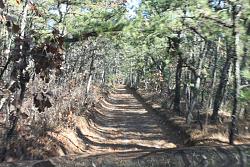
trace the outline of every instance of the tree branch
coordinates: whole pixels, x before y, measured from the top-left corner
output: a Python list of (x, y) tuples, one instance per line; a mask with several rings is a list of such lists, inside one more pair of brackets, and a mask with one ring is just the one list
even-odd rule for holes
[(199, 36), (205, 41), (207, 41), (207, 37), (202, 35), (196, 28), (192, 27), (187, 24), (184, 24), (186, 27), (195, 33)]
[(240, 89), (244, 89), (245, 88), (250, 87), (250, 84), (246, 85), (242, 85), (241, 84)]
[(218, 24), (228, 28), (233, 28), (233, 24), (224, 22), (218, 18), (208, 16), (204, 15), (201, 15), (201, 19), (202, 18), (213, 21)]

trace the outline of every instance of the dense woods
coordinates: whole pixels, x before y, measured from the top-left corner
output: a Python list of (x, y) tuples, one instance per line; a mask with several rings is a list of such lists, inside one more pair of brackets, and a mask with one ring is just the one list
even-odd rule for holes
[[(152, 95), (150, 104), (158, 103), (158, 108), (153, 108), (164, 119), (179, 118), (184, 120), (180, 126), (186, 126), (194, 132), (199, 131), (204, 136), (210, 136), (216, 132), (210, 130), (215, 128), (217, 133), (221, 133), (228, 138), (227, 144), (245, 144), (250, 142), (250, 58), (250, 4), (249, 0), (149, 0), (84, 0), (0, 0), (0, 131), (1, 137), (0, 141), (1, 161), (7, 161), (9, 156), (11, 160), (36, 159), (43, 159), (47, 153), (33, 153), (30, 148), (35, 148), (44, 141), (45, 136), (59, 127), (74, 130), (79, 123), (77, 117), (88, 117), (99, 102), (110, 92), (114, 91), (117, 85), (126, 84), (128, 89), (140, 95), (147, 102), (147, 97)], [(27, 148), (18, 148), (21, 142)]]

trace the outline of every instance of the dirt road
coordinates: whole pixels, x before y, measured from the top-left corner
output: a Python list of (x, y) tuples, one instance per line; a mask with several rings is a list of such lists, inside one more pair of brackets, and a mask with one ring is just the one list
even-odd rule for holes
[(87, 143), (92, 150), (105, 152), (120, 151), (143, 150), (147, 149), (151, 149), (172, 148), (180, 146), (183, 142), (181, 136), (176, 130), (163, 124), (164, 120), (156, 115), (149, 109), (139, 100), (133, 95), (131, 91), (127, 89), (123, 86), (119, 86), (116, 90), (107, 97), (103, 99), (93, 112), (90, 118), (90, 124), (92, 128), (90, 131), (91, 135), (85, 136), (86, 132), (77, 129), (77, 133), (83, 138), (85, 143)]

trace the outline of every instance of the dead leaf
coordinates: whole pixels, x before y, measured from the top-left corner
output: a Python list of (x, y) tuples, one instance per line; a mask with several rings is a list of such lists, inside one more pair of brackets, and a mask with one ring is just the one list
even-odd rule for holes
[(61, 36), (57, 38), (58, 43), (60, 47), (62, 47), (64, 43), (64, 38)]
[(22, 112), (21, 115), (22, 120), (23, 119), (26, 119), (30, 116), (27, 114)]
[(64, 52), (64, 50), (60, 48), (58, 48), (58, 52), (59, 54), (63, 54)]
[(16, 0), (17, 4), (20, 5), (22, 1), (23, 0)]
[(5, 25), (6, 25), (7, 28), (11, 28), (11, 21), (7, 20)]
[(35, 106), (36, 107), (37, 107), (39, 112), (44, 112), (45, 108), (49, 108), (53, 106), (52, 105), (48, 96), (47, 97), (44, 93), (40, 92), (41, 93), (36, 93), (33, 98), (33, 99)]
[(29, 5), (31, 11), (37, 11), (37, 8), (35, 4), (31, 3)]
[(58, 32), (60, 31), (54, 28), (54, 30), (52, 32), (53, 35), (55, 36), (59, 35), (60, 32)]
[(0, 15), (0, 22), (2, 23), (6, 21), (6, 17), (4, 15)]
[(3, 9), (5, 8), (5, 6), (3, 2), (3, 0), (0, 0), (0, 8)]
[(36, 14), (34, 15), (41, 17), (42, 15), (38, 10), (36, 5), (34, 3), (30, 3), (29, 6), (30, 10), (34, 13)]
[(20, 29), (19, 25), (15, 25), (13, 22), (12, 29), (13, 33), (19, 33)]

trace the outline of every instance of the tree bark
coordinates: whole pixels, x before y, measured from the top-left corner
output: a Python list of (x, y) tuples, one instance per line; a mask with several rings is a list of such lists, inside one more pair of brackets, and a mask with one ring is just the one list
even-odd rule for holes
[(178, 58), (177, 67), (176, 66), (175, 82), (175, 90), (174, 105), (174, 111), (180, 114), (181, 110), (180, 112), (180, 108), (181, 92), (181, 81), (182, 71), (183, 61), (181, 56), (179, 54)]
[(94, 63), (94, 56), (92, 56), (91, 59), (90, 67), (89, 71), (88, 84), (87, 82), (86, 93), (86, 98), (88, 96), (90, 89), (93, 75)]
[(213, 96), (215, 88), (217, 75), (218, 59), (219, 54), (220, 50), (220, 44), (221, 38), (219, 37), (217, 46), (216, 47), (216, 51), (215, 49), (213, 64), (212, 72), (212, 76), (213, 80), (212, 78), (211, 89), (212, 91), (210, 95), (209, 100), (208, 107), (211, 108), (212, 108), (213, 104)]
[[(13, 117), (11, 124), (11, 128), (8, 130), (7, 135), (7, 139), (10, 140), (16, 127), (18, 119), (19, 119), (20, 110), (23, 102), (24, 96), (26, 89), (26, 83), (28, 82), (28, 78), (29, 78), (28, 74), (25, 70), (28, 64), (27, 59), (28, 55), (27, 54), (27, 47), (26, 49), (24, 45), (24, 41), (23, 40), (22, 44), (14, 44), (18, 47), (20, 47), (20, 57), (18, 61), (14, 62), (13, 69), (11, 70), (19, 72), (15, 79), (15, 82), (17, 82), (19, 86), (20, 87), (15, 89), (16, 92), (20, 91), (18, 92), (20, 92), (16, 98), (17, 103), (15, 104), (16, 110), (15, 116), (14, 114)], [(26, 0), (24, 5), (23, 8), (23, 13), (21, 22), (21, 26), (20, 31), (21, 31), (20, 38), (23, 39), (25, 38), (25, 30), (27, 23), (27, 18), (29, 5), (29, 1), (27, 0)], [(19, 91), (18, 89), (19, 89), (21, 90)]]
[[(198, 62), (198, 69), (195, 78), (195, 85), (193, 93), (193, 97), (190, 103), (188, 114), (186, 120), (187, 118), (187, 122), (191, 123), (189, 122), (193, 121), (188, 119), (193, 118), (193, 115), (192, 115), (195, 108), (199, 108), (201, 107), (197, 107), (199, 94), (200, 94), (201, 77), (201, 76), (203, 64), (206, 56), (207, 54), (207, 49), (208, 45), (205, 41), (204, 45), (202, 45), (200, 52), (200, 54)], [(200, 120), (197, 121), (199, 122), (201, 128), (202, 130), (202, 124)], [(198, 109), (198, 118), (200, 118), (199, 111), (201, 109)]]
[(214, 100), (214, 104), (213, 111), (211, 118), (211, 120), (216, 121), (214, 122), (218, 121), (218, 113), (224, 96), (226, 87), (228, 80), (229, 71), (231, 63), (232, 57), (232, 49), (230, 47), (233, 45), (229, 45), (232, 43), (230, 41), (228, 45), (228, 40), (226, 45), (227, 49), (227, 53), (226, 62), (225, 62), (221, 73), (220, 80), (216, 93)]
[(237, 30), (237, 22), (239, 17), (237, 14), (236, 10), (236, 6), (235, 3), (232, 7), (232, 12), (233, 30), (233, 34), (232, 32), (233, 40), (234, 42), (232, 47), (233, 59), (233, 82), (234, 87), (233, 94), (233, 109), (231, 119), (231, 125), (229, 133), (229, 142), (230, 144), (234, 144), (235, 132), (236, 134), (237, 128), (237, 113), (239, 105), (239, 101), (238, 101), (240, 93), (240, 83), (241, 85), (240, 76), (240, 67), (239, 54), (239, 50), (238, 46), (239, 46), (240, 35), (238, 31)]

